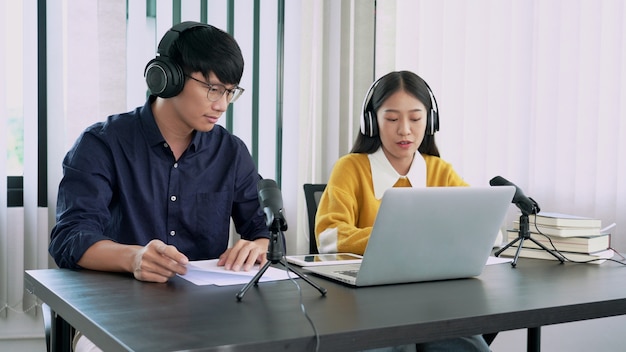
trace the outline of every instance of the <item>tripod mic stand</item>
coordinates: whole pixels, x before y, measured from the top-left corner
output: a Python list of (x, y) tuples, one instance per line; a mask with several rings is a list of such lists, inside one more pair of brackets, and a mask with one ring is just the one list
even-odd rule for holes
[[(541, 248), (545, 250), (553, 256), (562, 263), (566, 260), (563, 258), (554, 251), (548, 248), (541, 243), (532, 238), (530, 233), (529, 224), (529, 217), (528, 219), (529, 212), (520, 207), (522, 211), (522, 215), (520, 216), (519, 225), (518, 237), (493, 254), (497, 257), (505, 250), (513, 245), (518, 242), (517, 249), (515, 254), (514, 259), (511, 265), (514, 267), (516, 266), (520, 251), (522, 247), (525, 240), (529, 240), (531, 241)], [(533, 210), (529, 213), (535, 214), (540, 211), (538, 205), (532, 198), (528, 198), (533, 204)]]
[(282, 229), (286, 229), (286, 226), (282, 225), (279, 220), (280, 219), (274, 218), (270, 227), (271, 235), (267, 255), (267, 261), (254, 277), (242, 289), (236, 296), (238, 301), (241, 301), (247, 290), (254, 285), (256, 286), (258, 282), (270, 265), (279, 263), (287, 269), (295, 274), (314, 287), (320, 292), (322, 296), (326, 295), (327, 291), (325, 288), (321, 287), (315, 283), (306, 276), (291, 266), (286, 263), (281, 247), (283, 242), (278, 243), (281, 238), (284, 238), (282, 231)]

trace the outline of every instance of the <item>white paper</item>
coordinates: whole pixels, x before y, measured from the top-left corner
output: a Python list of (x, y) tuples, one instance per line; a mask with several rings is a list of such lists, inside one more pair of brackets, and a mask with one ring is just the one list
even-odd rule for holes
[[(258, 264), (248, 271), (237, 271), (227, 270), (222, 266), (217, 266), (218, 259), (211, 260), (191, 261), (187, 266), (187, 274), (178, 276), (197, 285), (215, 285), (220, 286), (246, 284), (257, 274), (260, 269)], [(289, 279), (299, 277), (294, 273), (288, 273), (285, 269), (269, 266), (260, 278), (259, 282), (264, 282)]]
[(486, 265), (500, 264), (505, 263), (509, 263), (513, 261), (513, 258), (506, 258), (491, 256), (489, 256)]

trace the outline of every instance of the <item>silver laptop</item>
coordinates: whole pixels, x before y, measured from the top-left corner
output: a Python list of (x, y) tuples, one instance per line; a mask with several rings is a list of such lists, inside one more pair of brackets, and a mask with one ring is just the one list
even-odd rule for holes
[(504, 220), (516, 189), (512, 186), (499, 186), (497, 187), (438, 187), (416, 188), (391, 188), (385, 192), (361, 264), (345, 264), (314, 267), (306, 267), (307, 271), (355, 286), (364, 286), (442, 280), (474, 277), (480, 275), (489, 257), (500, 227)]

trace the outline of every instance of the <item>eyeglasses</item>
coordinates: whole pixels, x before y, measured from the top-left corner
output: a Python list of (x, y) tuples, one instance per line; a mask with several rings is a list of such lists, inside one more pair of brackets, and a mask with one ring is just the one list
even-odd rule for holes
[(220, 84), (210, 84), (203, 81), (197, 79), (189, 75), (184, 75), (188, 78), (200, 83), (208, 88), (207, 93), (207, 99), (213, 102), (217, 101), (222, 98), (225, 93), (228, 93), (227, 98), (228, 103), (233, 103), (243, 94), (244, 90), (243, 88), (237, 87), (231, 89), (227, 89), (224, 85)]

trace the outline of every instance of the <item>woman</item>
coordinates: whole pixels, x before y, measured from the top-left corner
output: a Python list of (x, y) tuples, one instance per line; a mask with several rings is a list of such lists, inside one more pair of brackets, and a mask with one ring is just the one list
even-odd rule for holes
[(350, 153), (339, 159), (335, 165), (317, 211), (316, 222), (316, 235), (320, 253), (348, 252), (363, 254), (384, 192), (391, 187), (468, 186), (449, 164), (440, 158), (434, 135), (438, 128), (437, 104), (428, 85), (417, 75), (408, 71), (388, 73), (372, 84), (363, 104), (363, 115), (361, 119), (361, 130)]
[[(434, 137), (439, 124), (436, 100), (426, 82), (412, 72), (400, 71), (387, 74), (372, 84), (364, 100), (361, 121), (361, 130), (350, 153), (339, 159), (335, 165), (324, 193), (321, 198), (316, 217), (316, 236), (320, 253), (350, 252), (360, 254), (364, 253), (384, 192), (391, 187), (469, 186), (454, 170), (450, 164), (441, 159)], [(472, 336), (416, 345), (396, 346), (383, 350), (404, 351), (450, 351), (490, 351), (482, 336)]]

